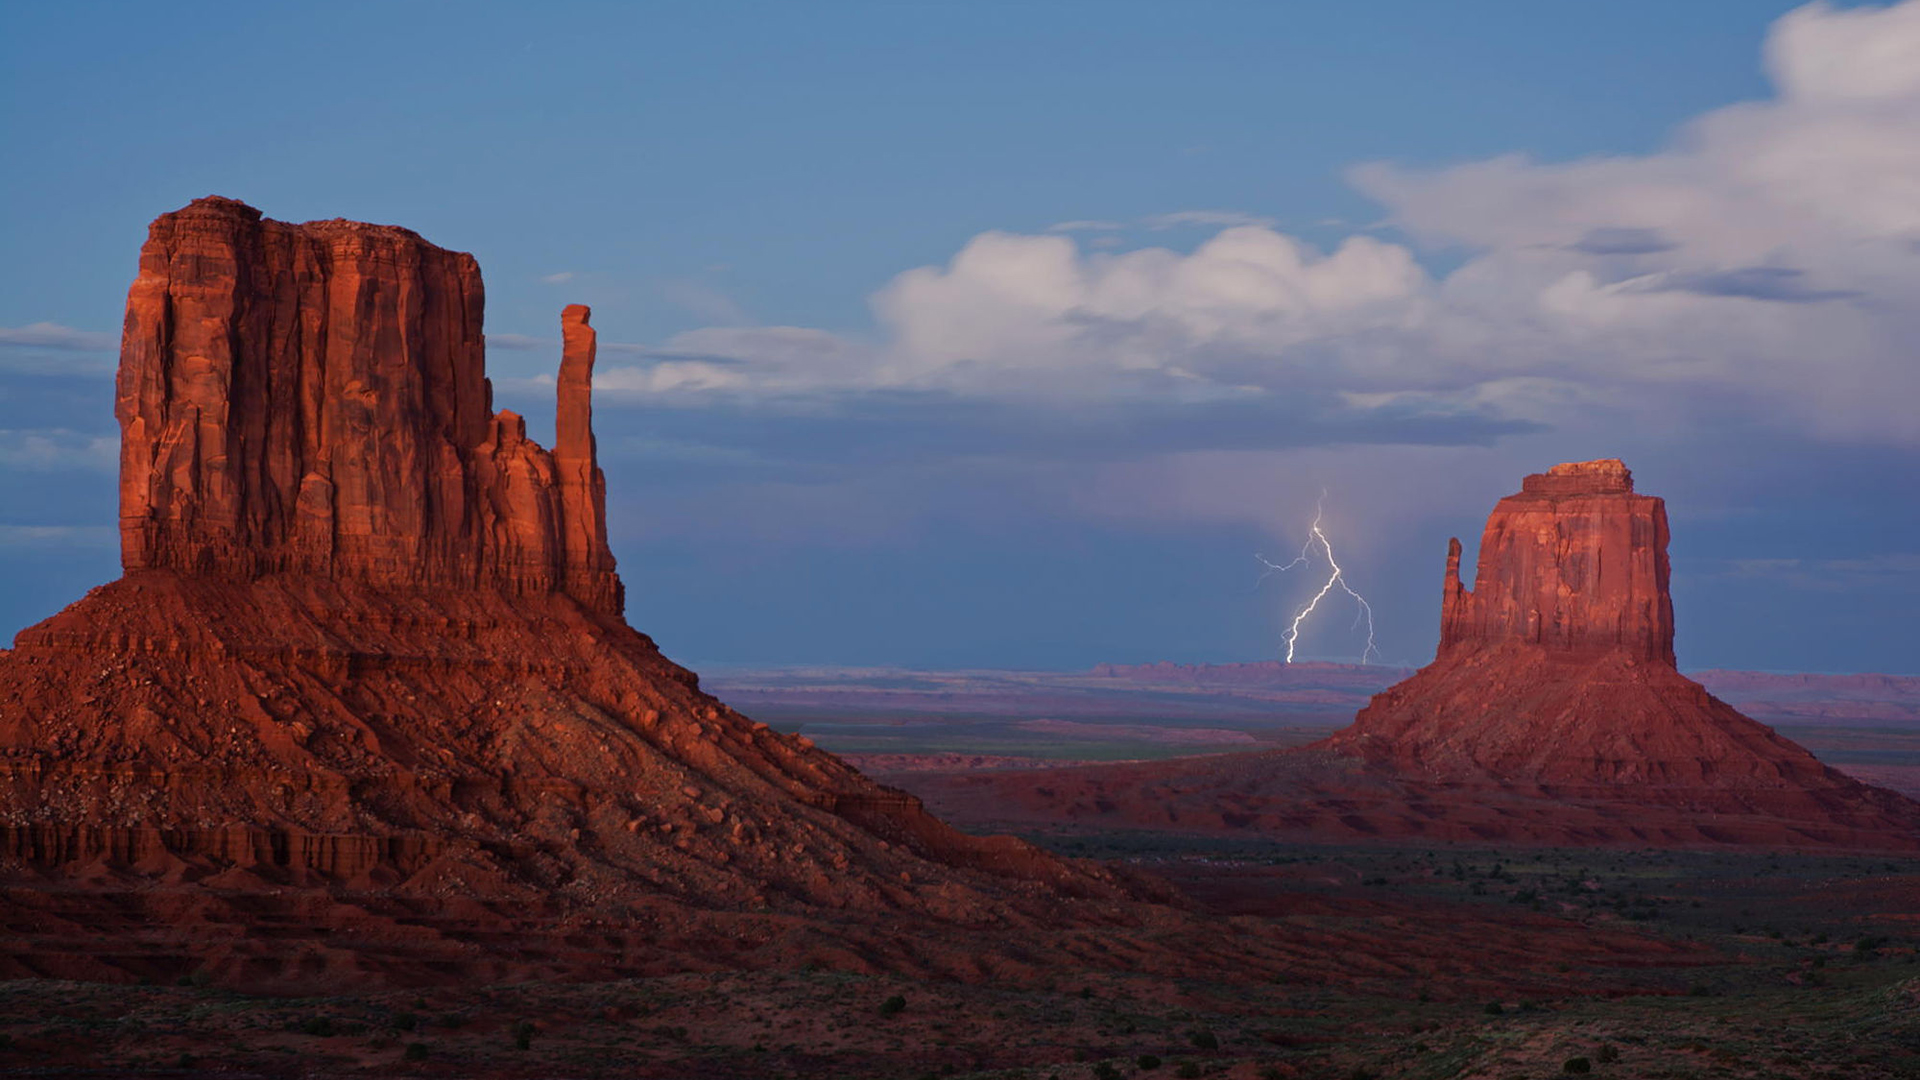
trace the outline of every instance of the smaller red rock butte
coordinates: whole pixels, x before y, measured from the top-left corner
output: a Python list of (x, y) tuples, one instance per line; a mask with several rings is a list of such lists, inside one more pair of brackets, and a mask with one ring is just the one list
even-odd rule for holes
[(1595, 653), (1619, 650), (1673, 667), (1673, 613), (1669, 594), (1668, 527), (1663, 499), (1634, 493), (1631, 472), (1617, 458), (1559, 465), (1524, 479), (1521, 493), (1503, 498), (1490, 515), (1480, 550), (1475, 590), (1464, 588), (1459, 577), (1460, 543), (1456, 538), (1449, 543), (1442, 616), (1441, 656), (1498, 642), (1524, 642), (1562, 653)]
[(474, 258), (442, 249), (403, 228), (337, 220), (297, 225), (274, 221), (236, 200), (209, 196), (153, 222), (128, 299), (116, 410), (122, 429), (121, 532), (125, 570), (160, 569), (247, 579), (270, 573), (307, 572), (375, 584), (496, 586), (517, 592), (562, 591), (597, 611), (619, 615), (625, 602), (606, 539), (603, 478), (596, 462), (589, 395), (596, 341), (585, 305), (566, 308), (555, 449), (550, 453), (527, 438), (523, 419), (510, 411), (493, 412), (481, 333), (485, 294)]
[(1450, 541), (1444, 581), (1441, 640), (1434, 662), (1373, 697), (1349, 726), (1312, 745), (1291, 750), (1075, 769), (1031, 770), (1005, 780), (986, 775), (915, 779), (915, 786), (941, 814), (973, 823), (1076, 819), (1138, 827), (1244, 829), (1334, 839), (1398, 837), (1539, 843), (1820, 845), (1912, 851), (1920, 847), (1920, 803), (1841, 774), (1680, 674), (1675, 665), (1665, 507), (1661, 499), (1634, 493), (1631, 475), (1619, 460), (1557, 465), (1496, 504), (1483, 535), (1474, 590), (1459, 580), (1460, 543)]

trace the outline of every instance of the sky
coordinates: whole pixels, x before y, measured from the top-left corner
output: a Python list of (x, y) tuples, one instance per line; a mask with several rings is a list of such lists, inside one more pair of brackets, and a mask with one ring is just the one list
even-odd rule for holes
[[(601, 338), (595, 418), (630, 621), (688, 664), (1076, 668), (1102, 662), (1274, 659), (1293, 615), (1327, 580), (1326, 559), (1262, 580), (1259, 555), (1282, 564), (1301, 551), (1317, 509), (1346, 581), (1371, 601), (1378, 658), (1413, 665), (1432, 658), (1447, 537), (1473, 545), (1492, 503), (1555, 462), (1619, 456), (1668, 505), (1682, 668), (1920, 672), (1920, 0), (1888, 6), (1719, 0), (1204, 3), (12, 4), (0, 22), (0, 467), (0, 636), (39, 620), (117, 572), (112, 376), (121, 311), (147, 221), (205, 194), (231, 195), (285, 221), (340, 217), (404, 225), (481, 261), (495, 399), (549, 433), (560, 307), (588, 302)], [(1367, 646), (1354, 603), (1335, 592), (1300, 630), (1299, 658), (1354, 660)]]

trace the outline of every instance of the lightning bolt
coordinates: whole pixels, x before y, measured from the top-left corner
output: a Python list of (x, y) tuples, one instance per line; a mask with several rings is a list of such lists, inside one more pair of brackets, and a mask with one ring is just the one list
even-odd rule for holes
[(1357, 629), (1364, 620), (1368, 638), (1360, 660), (1364, 664), (1369, 662), (1369, 657), (1378, 658), (1372, 609), (1368, 601), (1348, 584), (1329, 540), (1321, 526), (1326, 494), (1324, 490), (1316, 504), (1316, 514), (1310, 527), (1309, 536), (1298, 556), (1285, 565), (1275, 564), (1257, 553), (1255, 557), (1265, 568), (1256, 584), (1277, 573), (1283, 573), (1303, 564), (1311, 564), (1315, 545), (1321, 548), (1332, 571), (1330, 576), (1311, 600), (1295, 614), (1289, 627), (1283, 634), (1286, 650), (1286, 662), (1293, 663), (1301, 625), (1317, 608), (1320, 602), (1337, 586), (1356, 602), (1357, 610), (1353, 628)]

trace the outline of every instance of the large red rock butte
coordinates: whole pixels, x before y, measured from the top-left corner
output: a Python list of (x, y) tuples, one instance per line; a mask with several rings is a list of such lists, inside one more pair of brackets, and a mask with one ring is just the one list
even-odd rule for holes
[[(0, 663), (0, 903), (13, 930), (0, 948), (0, 972), (162, 978), (184, 963), (265, 978), (368, 965), (406, 972), (620, 973), (778, 950), (780, 913), (842, 912), (841, 939), (867, 937), (865, 964), (911, 952), (866, 916), (893, 911), (1006, 930), (1057, 916), (1067, 895), (1129, 901), (1142, 887), (1011, 839), (964, 836), (800, 737), (773, 731), (718, 702), (623, 620), (623, 590), (607, 545), (604, 479), (596, 463), (590, 394), (595, 342), (585, 306), (565, 309), (554, 450), (530, 442), (519, 415), (493, 411), (483, 355), (483, 290), (476, 262), (402, 229), (341, 221), (281, 224), (234, 200), (209, 197), (154, 221), (130, 291), (116, 409), (123, 431), (120, 513), (125, 575), (19, 635)], [(582, 938), (527, 927), (581, 924), (643, 926), (644, 933)], [(490, 935), (522, 947), (516, 955), (480, 941)]]
[(374, 584), (496, 588), (513, 593), (563, 592), (596, 612), (621, 615), (623, 597), (605, 535), (603, 478), (596, 464), (589, 395), (596, 340), (584, 305), (565, 309), (555, 449), (550, 453), (528, 439), (520, 416), (494, 411), (484, 367), (483, 288), (474, 258), (434, 247), (409, 230), (339, 220), (295, 225), (272, 221), (233, 199), (206, 198), (154, 222), (128, 299), (116, 410), (123, 432), (120, 517), (126, 570), (168, 569), (197, 576), (246, 580), (267, 574), (314, 573)]
[(1250, 828), (1282, 834), (1574, 843), (1837, 845), (1904, 850), (1920, 849), (1920, 803), (1850, 778), (1710, 694), (1675, 668), (1665, 503), (1634, 491), (1631, 474), (1618, 459), (1559, 465), (1525, 479), (1520, 493), (1502, 499), (1487, 520), (1473, 589), (1461, 582), (1459, 540), (1450, 541), (1443, 586), (1441, 639), (1434, 662), (1372, 698), (1346, 729), (1303, 749), (1162, 763), (990, 776), (915, 779), (914, 785), (942, 814), (972, 822), (1070, 819), (1189, 829)]

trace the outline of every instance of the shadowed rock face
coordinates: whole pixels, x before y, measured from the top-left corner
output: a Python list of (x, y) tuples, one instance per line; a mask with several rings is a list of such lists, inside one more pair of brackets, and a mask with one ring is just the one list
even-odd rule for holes
[(595, 343), (584, 305), (566, 308), (556, 449), (551, 454), (527, 439), (521, 417), (492, 411), (482, 335), (484, 289), (472, 256), (443, 250), (405, 229), (337, 220), (296, 225), (273, 221), (233, 199), (205, 198), (153, 222), (128, 300), (116, 410), (122, 429), (121, 529), (126, 570), (165, 569), (243, 579), (270, 573), (309, 572), (370, 583), (498, 587), (517, 592), (563, 591), (595, 610), (618, 615), (623, 593), (606, 543), (603, 480), (595, 462), (589, 395)]

